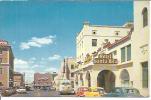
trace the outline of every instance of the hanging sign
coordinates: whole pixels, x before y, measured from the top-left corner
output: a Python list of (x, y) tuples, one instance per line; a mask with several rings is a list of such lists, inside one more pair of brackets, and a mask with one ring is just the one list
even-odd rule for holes
[(109, 54), (100, 54), (99, 53), (98, 58), (94, 58), (93, 63), (96, 64), (117, 64), (117, 62), (118, 64), (117, 59), (114, 59), (111, 53)]

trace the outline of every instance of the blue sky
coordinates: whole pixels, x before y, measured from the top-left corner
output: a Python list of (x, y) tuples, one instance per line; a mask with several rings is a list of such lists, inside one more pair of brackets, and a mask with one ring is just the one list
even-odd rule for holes
[(103, 25), (122, 25), (128, 21), (133, 21), (133, 1), (113, 1), (87, 2), (88, 1), (82, 2), (54, 2), (56, 1), (50, 2), (49, 0), (45, 1), (40, 0), (36, 2), (30, 0), (27, 2), (0, 2), (0, 38), (8, 41), (12, 46), (15, 57), (15, 70), (17, 71), (26, 72), (26, 79), (31, 81), (33, 77), (33, 72), (38, 72), (57, 71), (60, 66), (60, 61), (65, 57), (75, 57), (76, 53), (76, 49), (75, 40), (76, 34), (82, 29), (83, 21), (88, 21), (92, 24)]

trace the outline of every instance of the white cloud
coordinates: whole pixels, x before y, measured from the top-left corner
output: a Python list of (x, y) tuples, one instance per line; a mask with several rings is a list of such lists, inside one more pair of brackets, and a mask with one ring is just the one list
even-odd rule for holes
[(44, 72), (57, 72), (59, 70), (57, 68), (51, 67), (46, 69), (45, 68)]
[(22, 42), (20, 45), (21, 50), (30, 49), (32, 47), (39, 47), (39, 48), (45, 45), (53, 44), (54, 40), (52, 40), (56, 37), (54, 36), (50, 36), (52, 35), (40, 38), (34, 37), (33, 37), (29, 40), (26, 42)]
[(58, 60), (62, 57), (61, 56), (56, 54), (47, 58), (51, 61), (54, 60)]
[(21, 67), (20, 65), (27, 66), (28, 64), (28, 62), (24, 60), (15, 58), (14, 63), (14, 64), (18, 66), (19, 65)]
[(22, 59), (18, 58), (15, 58), (14, 63), (14, 70), (18, 72), (25, 73), (25, 77), (26, 81), (31, 82), (34, 80), (34, 73), (37, 72), (43, 73), (50, 72), (58, 72), (58, 68), (56, 67), (52, 67), (51, 64), (52, 60), (55, 61), (55, 60), (59, 60), (61, 57), (62, 56), (56, 54), (50, 57), (44, 57), (39, 59), (34, 57), (32, 57), (27, 60)]
[[(31, 69), (31, 66), (28, 61), (21, 59), (15, 58), (14, 63), (14, 70), (18, 72), (25, 73), (25, 78), (29, 80), (31, 83), (33, 80), (34, 71), (35, 70)], [(31, 79), (31, 77), (32, 77), (32, 78)]]

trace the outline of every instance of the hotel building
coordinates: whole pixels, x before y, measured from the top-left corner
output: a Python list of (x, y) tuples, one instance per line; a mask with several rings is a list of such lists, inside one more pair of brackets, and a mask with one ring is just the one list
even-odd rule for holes
[(75, 67), (73, 72), (74, 74), (74, 82), (75, 88), (79, 87), (80, 86), (89, 86), (87, 87), (95, 86), (102, 87), (104, 88), (106, 92), (110, 92), (114, 87), (133, 87), (139, 89), (140, 93), (144, 96), (149, 96), (148, 81), (148, 62), (149, 56), (148, 58), (149, 50), (148, 46), (149, 44), (149, 1), (134, 1), (134, 23), (126, 23), (125, 25), (121, 26), (105, 26), (91, 25), (88, 23), (84, 23), (83, 29), (81, 31), (78, 35), (76, 39), (77, 51), (77, 60), (76, 58), (77, 63)]
[(14, 65), (14, 57), (11, 47), (8, 43), (8, 42), (4, 40), (0, 40), (0, 87), (9, 88), (9, 87), (13, 87), (13, 79)]

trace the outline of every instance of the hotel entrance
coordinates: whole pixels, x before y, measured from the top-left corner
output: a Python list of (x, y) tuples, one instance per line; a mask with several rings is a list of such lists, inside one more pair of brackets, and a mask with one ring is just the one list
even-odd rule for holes
[(106, 92), (110, 92), (115, 86), (115, 76), (113, 72), (109, 70), (104, 70), (100, 72), (99, 73), (97, 79), (97, 86), (99, 87), (103, 87), (104, 88)]

